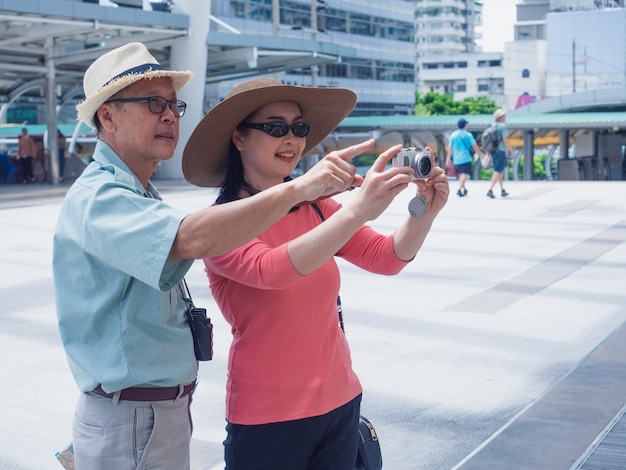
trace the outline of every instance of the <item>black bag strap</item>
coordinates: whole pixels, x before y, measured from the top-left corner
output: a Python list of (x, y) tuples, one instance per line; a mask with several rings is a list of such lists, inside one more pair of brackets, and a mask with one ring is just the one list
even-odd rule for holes
[(187, 306), (187, 311), (192, 308), (194, 308), (194, 305), (189, 288), (184, 277), (183, 278), (176, 287), (176, 291), (179, 298), (184, 301)]
[[(345, 329), (343, 317), (341, 300), (339, 295), (338, 294), (337, 301), (337, 308), (339, 320), (339, 322), (341, 329), (344, 333), (345, 335)], [(317, 203), (313, 202), (315, 203), (310, 204), (317, 213), (322, 221), (322, 222), (325, 221), (325, 217), (324, 217), (323, 213)]]

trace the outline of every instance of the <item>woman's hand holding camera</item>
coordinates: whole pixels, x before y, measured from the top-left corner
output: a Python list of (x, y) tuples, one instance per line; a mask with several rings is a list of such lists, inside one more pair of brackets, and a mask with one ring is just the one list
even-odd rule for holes
[(424, 180), (412, 180), (417, 186), (417, 195), (423, 198), (426, 204), (426, 211), (425, 216), (433, 217), (437, 215), (447, 202), (450, 190), (448, 180), (444, 169), (433, 165), (432, 172), (428, 179)]
[(381, 153), (370, 168), (365, 177), (360, 189), (347, 204), (354, 213), (363, 223), (377, 218), (389, 205), (397, 195), (405, 189), (412, 180), (413, 170), (409, 167), (393, 167), (385, 169), (390, 161), (403, 146), (396, 145)]

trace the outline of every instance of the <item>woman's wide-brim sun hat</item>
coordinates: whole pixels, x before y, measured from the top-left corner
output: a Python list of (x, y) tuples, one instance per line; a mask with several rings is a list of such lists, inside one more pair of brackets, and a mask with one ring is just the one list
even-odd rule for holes
[(258, 109), (273, 102), (290, 101), (298, 104), (302, 112), (303, 120), (310, 124), (310, 132), (307, 136), (303, 156), (315, 148), (327, 135), (331, 133), (352, 110), (358, 99), (353, 91), (343, 88), (321, 88), (287, 85), (283, 85), (280, 81), (269, 78), (255, 78), (242, 83), (232, 89), (225, 99), (210, 110), (196, 127), (187, 143), (183, 153), (182, 166), (184, 177), (191, 184), (203, 187), (220, 187), (224, 181), (228, 164), (232, 133), (243, 120)]
[(139, 80), (158, 78), (170, 78), (174, 89), (178, 92), (193, 76), (192, 71), (170, 71), (163, 68), (142, 43), (133, 42), (112, 50), (104, 54), (92, 63), (85, 73), (83, 83), (85, 99), (76, 106), (78, 120), (84, 122), (95, 130), (94, 116), (100, 106), (106, 101), (121, 90)]

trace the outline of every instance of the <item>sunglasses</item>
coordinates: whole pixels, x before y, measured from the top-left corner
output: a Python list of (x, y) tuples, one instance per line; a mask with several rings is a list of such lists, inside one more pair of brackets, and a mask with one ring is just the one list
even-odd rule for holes
[(112, 99), (105, 102), (105, 103), (116, 102), (147, 102), (149, 111), (155, 114), (163, 114), (168, 106), (173, 113), (175, 117), (181, 117), (184, 115), (187, 105), (186, 103), (180, 100), (168, 100), (159, 96), (153, 96), (149, 97), (125, 98)]
[(271, 121), (273, 122), (261, 123), (243, 123), (238, 126), (241, 128), (247, 128), (260, 130), (274, 137), (283, 137), (291, 130), (294, 135), (299, 138), (306, 137), (310, 131), (310, 125), (306, 122), (300, 122), (290, 125), (283, 121)]

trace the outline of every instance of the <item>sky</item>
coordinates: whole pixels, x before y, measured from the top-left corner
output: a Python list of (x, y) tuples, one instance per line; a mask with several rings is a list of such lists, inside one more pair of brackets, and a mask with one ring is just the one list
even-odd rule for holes
[(513, 26), (515, 22), (516, 14), (516, 4), (521, 2), (521, 0), (482, 0), (483, 6), (483, 22), (482, 29), (483, 39), (477, 41), (478, 45), (482, 45), (484, 52), (503, 52), (505, 42), (513, 40)]

